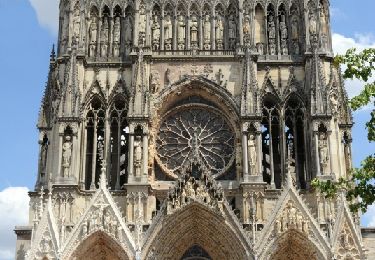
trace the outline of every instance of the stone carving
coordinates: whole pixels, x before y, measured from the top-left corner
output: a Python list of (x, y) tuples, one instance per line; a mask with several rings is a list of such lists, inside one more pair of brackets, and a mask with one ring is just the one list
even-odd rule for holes
[(169, 68), (167, 68), (164, 76), (164, 82), (165, 84), (163, 85), (168, 86), (171, 84), (171, 72)]
[(255, 135), (251, 133), (248, 138), (248, 158), (250, 173), (252, 175), (256, 175), (256, 170), (257, 156), (256, 141), (256, 137)]
[(220, 50), (224, 48), (223, 43), (224, 28), (223, 17), (222, 19), (221, 15), (217, 15), (215, 26), (215, 35), (216, 45), (216, 49)]
[(323, 48), (327, 48), (328, 46), (328, 30), (327, 17), (325, 9), (323, 5), (320, 5), (319, 10), (320, 28), (321, 38), (322, 42), (322, 46)]
[(328, 164), (329, 157), (328, 150), (327, 137), (325, 133), (320, 133), (319, 136), (318, 146), (319, 154), (320, 165), (321, 169), (321, 173), (324, 174)]
[(74, 9), (73, 20), (73, 43), (78, 43), (80, 34), (80, 13), (79, 4), (78, 1)]
[(172, 37), (173, 39), (172, 30), (172, 23), (170, 15), (166, 15), (165, 17), (164, 24), (164, 42), (165, 50), (171, 50), (172, 48)]
[(310, 13), (309, 16), (309, 28), (310, 40), (313, 45), (316, 45), (317, 37), (317, 21), (316, 14), (312, 13)]
[(70, 177), (69, 171), (71, 163), (72, 149), (72, 145), (71, 136), (66, 136), (62, 147), (63, 153), (62, 155), (63, 159), (62, 165), (63, 171), (63, 177)]
[(153, 50), (159, 50), (160, 48), (160, 24), (158, 16), (155, 13), (153, 16), (152, 31), (152, 46)]
[(360, 256), (358, 248), (357, 248), (355, 240), (348, 224), (346, 220), (341, 231), (339, 235), (338, 242), (338, 246), (336, 259), (344, 260), (345, 259), (361, 259)]
[(232, 14), (230, 14), (228, 24), (229, 42), (229, 48), (231, 49), (235, 49), (236, 45), (237, 31), (237, 27), (234, 15)]
[(181, 13), (178, 17), (177, 26), (177, 33), (178, 49), (180, 50), (184, 50), (185, 48), (185, 40), (186, 36), (185, 31), (186, 33), (185, 23), (185, 19), (183, 15)]
[(139, 27), (138, 36), (138, 42), (139, 46), (143, 46), (145, 45), (146, 37), (146, 10), (144, 5), (141, 5), (139, 13), (139, 22), (138, 29)]
[(142, 157), (142, 147), (141, 136), (137, 136), (135, 137), (134, 146), (134, 161), (135, 175), (136, 177), (140, 177), (141, 175)]
[(250, 17), (249, 15), (245, 15), (244, 19), (243, 28), (243, 35), (244, 39), (243, 39), (245, 44), (248, 45), (250, 44), (250, 38), (251, 28), (250, 21)]
[(220, 70), (215, 74), (216, 78), (216, 83), (221, 86), (222, 86), (224, 82), (223, 78), (224, 80), (224, 75), (222, 71), (222, 69), (218, 69)]
[(196, 16), (194, 15), (193, 15), (190, 22), (190, 32), (191, 48), (196, 49), (198, 48), (198, 20)]
[(286, 205), (286, 206), (282, 212), (277, 218), (275, 222), (275, 226), (274, 229), (276, 234), (280, 234), (292, 229), (297, 230), (306, 234), (310, 233), (309, 232), (309, 220), (303, 217), (303, 216), (299, 209), (295, 207), (294, 203), (292, 201), (288, 201)]
[(276, 55), (276, 29), (275, 25), (274, 16), (271, 14), (268, 19), (268, 36), (269, 50), (269, 54), (272, 55)]
[(126, 16), (124, 24), (124, 39), (126, 48), (126, 52), (129, 53), (133, 42), (133, 28), (131, 18), (128, 16)]
[(90, 57), (94, 57), (96, 55), (97, 41), (97, 31), (98, 29), (97, 24), (96, 17), (94, 17), (91, 19), (90, 30)]
[(167, 201), (167, 210), (168, 214), (172, 214), (175, 211), (195, 201), (198, 202), (203, 203), (213, 208), (217, 208), (224, 198), (224, 193), (222, 187), (213, 179), (211, 175), (206, 173), (204, 169), (197, 165), (198, 169), (196, 169), (194, 173), (190, 167), (183, 169), (184, 173), (180, 176), (174, 189), (170, 190), (168, 194)]
[(154, 70), (154, 71), (151, 72), (150, 79), (151, 92), (153, 93), (157, 93), (159, 91), (160, 85), (160, 76), (159, 72)]
[(209, 50), (211, 47), (211, 25), (210, 16), (206, 14), (204, 17), (204, 27), (203, 29), (204, 33), (203, 32), (204, 38), (204, 48), (205, 50)]
[(281, 54), (284, 55), (288, 55), (288, 32), (285, 20), (285, 15), (281, 15), (280, 26), (281, 44)]
[(119, 57), (120, 55), (120, 46), (121, 28), (121, 24), (120, 17), (116, 16), (118, 17), (115, 17), (113, 29), (113, 56), (115, 57)]
[(102, 57), (106, 57), (108, 54), (108, 50), (109, 32), (109, 27), (108, 18), (106, 15), (103, 20), (102, 26), (101, 29), (101, 55)]
[(299, 41), (299, 20), (297, 15), (295, 14), (293, 14), (291, 18), (291, 35), (293, 54), (298, 55), (300, 54)]

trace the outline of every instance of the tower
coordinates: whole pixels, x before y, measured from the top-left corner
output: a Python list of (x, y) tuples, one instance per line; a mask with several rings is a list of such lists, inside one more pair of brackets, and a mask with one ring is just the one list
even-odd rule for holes
[(343, 192), (331, 200), (311, 188), (313, 178), (332, 181), (349, 177), (351, 165), (351, 135), (352, 119), (340, 71), (333, 64), (328, 0), (293, 0), (287, 1), (239, 0), (227, 1), (61, 0), (59, 35), (56, 54), (52, 50), (47, 84), (38, 121), (40, 151), (38, 177), (34, 191), (30, 193), (30, 222), (28, 227), (17, 227), (17, 259), (285, 259), (365, 259), (366, 255), (359, 226), (359, 216), (350, 212)]

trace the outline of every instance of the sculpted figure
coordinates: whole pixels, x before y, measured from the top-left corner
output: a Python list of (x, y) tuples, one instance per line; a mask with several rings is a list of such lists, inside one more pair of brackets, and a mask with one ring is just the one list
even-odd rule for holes
[(324, 133), (320, 133), (319, 137), (318, 146), (319, 154), (319, 158), (321, 166), (321, 172), (324, 173), (324, 170), (326, 167), (329, 159), (328, 154), (328, 150), (326, 137)]
[(298, 40), (299, 37), (298, 32), (298, 25), (299, 27), (298, 21), (298, 17), (295, 15), (293, 15), (291, 19), (291, 39), (294, 40)]
[(211, 47), (211, 23), (209, 15), (206, 14), (204, 18), (203, 27), (203, 32), (204, 44), (204, 48), (205, 50), (209, 50)]
[(317, 20), (315, 14), (310, 13), (312, 14), (310, 14), (309, 29), (310, 35), (314, 36), (317, 35)]
[(273, 15), (270, 15), (268, 21), (268, 29), (269, 53), (271, 55), (276, 55), (276, 43), (275, 45), (276, 33), (275, 24)]
[(178, 42), (178, 48), (179, 50), (183, 50), (185, 47), (185, 21), (183, 15), (179, 15), (177, 24), (178, 24), (177, 34)]
[(256, 163), (257, 159), (256, 142), (255, 143), (256, 139), (255, 136), (252, 134), (250, 134), (248, 140), (248, 158), (250, 169), (250, 173), (251, 175), (255, 175)]
[(95, 55), (96, 51), (97, 35), (97, 26), (96, 17), (94, 17), (91, 22), (89, 35), (90, 37), (90, 57), (96, 56)]
[(216, 40), (222, 40), (223, 38), (223, 29), (224, 31), (223, 21), (221, 16), (218, 16), (216, 21), (216, 25), (215, 36)]
[(171, 72), (169, 68), (168, 67), (165, 73), (165, 79), (164, 77), (165, 85), (165, 86), (169, 86), (171, 83), (171, 81), (170, 76)]
[(101, 36), (101, 55), (102, 57), (106, 57), (107, 55), (108, 46), (109, 30), (108, 18), (106, 17), (105, 17), (102, 25)]
[(69, 170), (71, 163), (72, 147), (71, 138), (70, 136), (66, 136), (65, 139), (65, 141), (62, 147), (63, 153), (63, 164), (62, 162), (63, 170), (63, 177), (69, 177)]
[(232, 13), (229, 17), (228, 25), (229, 41), (229, 47), (230, 49), (234, 49), (235, 48), (237, 32), (236, 27), (236, 23), (235, 18), (233, 14)]
[(165, 49), (167, 50), (171, 50), (172, 46), (172, 36), (173, 38), (172, 29), (172, 22), (169, 14), (165, 17), (164, 24), (164, 33)]
[(80, 33), (80, 12), (79, 7), (76, 6), (75, 11), (74, 9), (73, 24), (73, 32), (74, 40), (78, 42), (79, 37)]
[(152, 31), (152, 42), (153, 48), (154, 50), (158, 50), (160, 47), (160, 26), (158, 18), (158, 16), (156, 15), (153, 16)]
[(288, 37), (288, 33), (286, 24), (285, 19), (285, 15), (281, 15), (280, 28), (281, 39), (287, 39)]
[(114, 22), (113, 33), (113, 55), (116, 57), (118, 57), (120, 53), (120, 36), (121, 32), (120, 17), (116, 17)]
[(251, 30), (250, 19), (249, 15), (246, 15), (244, 19), (243, 28), (244, 42), (248, 44), (250, 43), (250, 34)]
[(125, 19), (124, 26), (125, 27), (124, 36), (125, 43), (128, 49), (129, 48), (132, 46), (133, 33), (132, 24), (131, 18), (128, 15)]
[(136, 177), (140, 177), (141, 175), (142, 156), (141, 138), (140, 136), (136, 136), (134, 144), (134, 157), (135, 175)]
[(190, 27), (191, 41), (191, 46), (194, 47), (198, 47), (198, 21), (196, 16), (194, 14), (191, 19)]

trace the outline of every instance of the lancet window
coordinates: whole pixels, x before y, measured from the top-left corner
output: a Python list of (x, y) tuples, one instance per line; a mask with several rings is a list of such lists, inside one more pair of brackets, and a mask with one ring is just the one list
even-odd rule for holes
[(128, 124), (126, 118), (126, 104), (125, 100), (121, 98), (117, 98), (113, 103), (110, 113), (110, 148), (109, 146), (110, 157), (107, 163), (110, 165), (110, 170), (109, 185), (111, 189), (119, 190), (128, 180), (128, 151), (129, 129)]
[(306, 142), (307, 134), (305, 127), (305, 109), (302, 101), (297, 97), (293, 95), (289, 98), (282, 110), (277, 106), (276, 98), (270, 95), (264, 97), (263, 109), (262, 130), (262, 149), (263, 157), (262, 164), (264, 181), (270, 184), (272, 188), (281, 189), (286, 180), (287, 174), (295, 186), (302, 189), (306, 188), (307, 174)]
[(104, 142), (105, 136), (104, 132), (105, 126), (105, 108), (102, 101), (98, 97), (94, 97), (91, 102), (86, 116), (86, 135), (85, 156), (86, 154), (85, 163), (85, 189), (95, 189), (99, 180), (100, 172), (103, 165), (102, 165), (104, 158)]

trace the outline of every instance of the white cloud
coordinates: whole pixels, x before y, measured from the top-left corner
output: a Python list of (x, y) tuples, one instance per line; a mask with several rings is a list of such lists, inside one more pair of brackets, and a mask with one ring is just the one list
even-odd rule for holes
[(59, 14), (58, 15), (59, 4), (59, 0), (29, 0), (37, 15), (38, 20), (40, 25), (48, 29), (54, 36), (57, 35), (58, 31), (58, 24), (59, 18), (58, 20)]
[[(345, 54), (347, 50), (351, 48), (355, 48), (359, 51), (368, 48), (375, 48), (375, 37), (371, 34), (358, 34), (353, 38), (347, 37), (340, 34), (334, 33), (332, 37), (333, 49), (336, 54)], [(364, 83), (358, 80), (346, 80), (346, 86), (349, 98), (353, 97), (359, 94), (363, 88)], [(375, 76), (369, 80), (375, 81)]]
[(370, 206), (367, 211), (362, 217), (362, 223), (364, 226), (371, 227), (375, 227), (375, 204), (371, 206)]
[(16, 237), (13, 230), (16, 225), (24, 225), (28, 224), (28, 215), (29, 205), (28, 188), (24, 187), (10, 187), (0, 191), (0, 255), (0, 259), (7, 260), (14, 259), (15, 251)]

